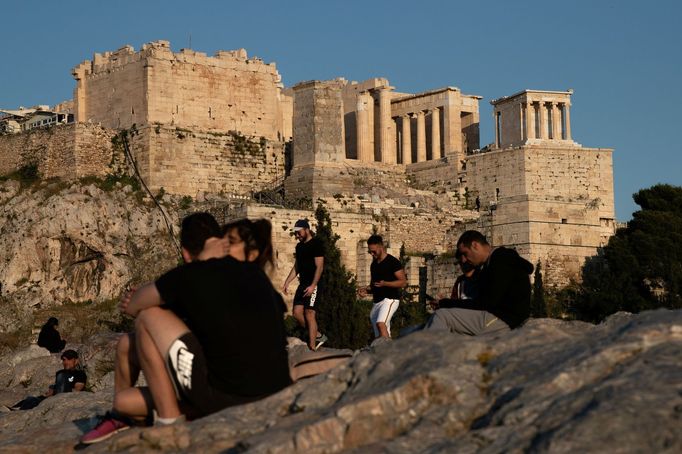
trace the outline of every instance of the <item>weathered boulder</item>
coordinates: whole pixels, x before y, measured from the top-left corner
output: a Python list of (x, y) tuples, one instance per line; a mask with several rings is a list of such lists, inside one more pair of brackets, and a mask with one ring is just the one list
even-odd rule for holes
[[(471, 338), (433, 332), (421, 332), (356, 353), (352, 359), (325, 374), (302, 381), (260, 402), (228, 409), (202, 419), (179, 425), (128, 430), (103, 443), (90, 447), (88, 452), (303, 452), (307, 453), (348, 451), (365, 452), (677, 452), (682, 451), (682, 311), (657, 310), (633, 316), (618, 314), (600, 325), (544, 319), (531, 320), (523, 327), (506, 334)], [(106, 409), (109, 393), (97, 393), (86, 396), (58, 396), (17, 417), (14, 413), (0, 413), (0, 448), (28, 452), (43, 450), (70, 452), (94, 413)]]

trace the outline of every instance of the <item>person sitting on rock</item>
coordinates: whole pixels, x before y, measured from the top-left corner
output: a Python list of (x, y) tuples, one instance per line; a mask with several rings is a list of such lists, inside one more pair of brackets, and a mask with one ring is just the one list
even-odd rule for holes
[(468, 300), (458, 300), (455, 307), (437, 309), (427, 323), (425, 329), (438, 330), (446, 330), (457, 334), (472, 335), (503, 331), (519, 327), (530, 315), (530, 294), (531, 290), (529, 276), (533, 271), (533, 265), (521, 257), (515, 250), (502, 247), (493, 248), (487, 241), (484, 235), (477, 231), (471, 230), (463, 233), (458, 240), (457, 247), (465, 262), (480, 268), (477, 284), (479, 294), (477, 298)]
[[(214, 254), (226, 255), (227, 247), (227, 241), (222, 239), (222, 233), (219, 225), (211, 214), (203, 212), (198, 212), (185, 217), (181, 224), (180, 241), (182, 258), (186, 264), (196, 260), (209, 258), (209, 254), (204, 251), (204, 245), (212, 241)], [(135, 333), (131, 332), (120, 337), (116, 349), (114, 375), (114, 403), (117, 397), (123, 391), (134, 387), (139, 377), (141, 370), (140, 362), (137, 353)], [(198, 256), (203, 253), (203, 258)]]
[[(120, 306), (121, 310), (136, 317), (135, 340), (139, 362), (147, 380), (148, 388), (128, 388), (116, 393), (113, 410), (96, 427), (81, 438), (81, 442), (87, 444), (103, 440), (129, 427), (133, 420), (144, 420), (154, 409), (158, 416), (156, 424), (171, 424), (189, 418), (197, 418), (231, 406), (258, 400), (282, 389), (291, 383), (286, 348), (286, 340), (281, 301), (260, 264), (272, 261), (271, 226), (268, 220), (251, 222), (251, 233), (229, 243), (227, 256), (223, 258), (191, 262), (169, 271), (156, 281), (123, 296)], [(266, 260), (257, 261), (261, 254), (266, 254)]]
[(462, 274), (458, 276), (453, 286), (450, 297), (431, 301), (429, 304), (433, 309), (457, 307), (459, 305), (465, 304), (478, 298), (479, 294), (478, 283), (478, 268), (473, 265), (465, 259), (458, 248), (455, 253), (455, 259), (459, 266)]
[(79, 357), (77, 352), (73, 350), (65, 350), (61, 356), (63, 368), (56, 373), (54, 384), (49, 386), (48, 390), (42, 396), (29, 396), (11, 407), (10, 410), (27, 410), (35, 407), (46, 398), (60, 393), (81, 391), (85, 388), (87, 377), (84, 371), (79, 368)]
[(37, 345), (45, 348), (52, 353), (60, 353), (65, 347), (66, 341), (62, 339), (57, 329), (59, 323), (58, 319), (54, 317), (50, 317), (46, 323), (42, 327), (38, 337)]

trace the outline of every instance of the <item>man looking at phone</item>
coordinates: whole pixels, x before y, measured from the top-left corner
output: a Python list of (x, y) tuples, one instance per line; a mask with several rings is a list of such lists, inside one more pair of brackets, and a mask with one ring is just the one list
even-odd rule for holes
[(368, 253), (374, 258), (370, 267), (371, 279), (370, 286), (359, 288), (358, 292), (361, 297), (365, 297), (370, 292), (373, 296), (374, 304), (370, 314), (370, 318), (376, 339), (379, 337), (390, 338), (390, 322), (399, 305), (400, 289), (407, 285), (407, 279), (402, 265), (398, 259), (386, 252), (382, 237), (378, 235), (372, 235), (367, 239)]

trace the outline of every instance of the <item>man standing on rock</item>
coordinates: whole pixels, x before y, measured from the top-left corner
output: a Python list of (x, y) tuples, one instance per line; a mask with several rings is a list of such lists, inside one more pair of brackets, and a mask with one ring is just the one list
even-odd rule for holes
[(515, 250), (502, 247), (493, 248), (487, 241), (484, 235), (477, 231), (471, 230), (463, 233), (458, 240), (457, 249), (465, 261), (480, 269), (477, 280), (478, 296), (474, 299), (456, 301), (456, 307), (437, 309), (427, 323), (425, 329), (446, 330), (454, 333), (474, 336), (480, 334), (505, 331), (519, 327), (530, 316), (530, 294), (531, 290), (529, 276), (533, 271), (533, 265), (521, 257)]
[(318, 292), (318, 286), (324, 267), (324, 252), (322, 242), (313, 236), (309, 223), (305, 218), (295, 222), (294, 233), (298, 241), (295, 252), (295, 263), (285, 281), (282, 289), (284, 294), (288, 295), (288, 287), (295, 277), (299, 275), (299, 285), (295, 293), (293, 303), (293, 315), (301, 327), (307, 327), (308, 333), (308, 345), (311, 350), (316, 350), (328, 339), (325, 335), (319, 332), (316, 317), (316, 308)]
[(376, 337), (390, 338), (390, 322), (399, 305), (400, 289), (406, 287), (407, 281), (403, 267), (399, 260), (386, 252), (382, 237), (378, 235), (372, 235), (367, 239), (368, 253), (374, 258), (370, 267), (371, 279), (370, 285), (364, 288), (360, 288), (358, 292), (361, 297), (365, 297), (370, 292), (373, 296), (374, 304), (369, 316)]

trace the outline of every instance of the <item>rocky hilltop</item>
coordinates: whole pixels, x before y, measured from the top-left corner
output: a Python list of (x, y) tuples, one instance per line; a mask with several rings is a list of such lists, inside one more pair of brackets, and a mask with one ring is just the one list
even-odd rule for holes
[[(15, 331), (32, 322), (32, 313), (38, 309), (72, 303), (99, 302), (116, 299), (125, 286), (152, 279), (177, 263), (179, 259), (160, 210), (151, 203), (142, 201), (142, 194), (133, 190), (131, 186), (115, 182), (107, 185), (102, 181), (69, 183), (58, 180), (39, 181), (27, 186), (15, 180), (0, 182), (0, 277), (2, 303), (0, 314), (0, 334)], [(177, 224), (177, 215), (171, 202), (165, 206), (172, 224)]]
[[(524, 327), (502, 335), (469, 338), (430, 332), (421, 332), (356, 353), (349, 361), (324, 374), (298, 383), (263, 401), (229, 409), (193, 422), (171, 426), (128, 430), (101, 444), (88, 448), (88, 452), (252, 452), (256, 453), (391, 452), (680, 452), (682, 448), (682, 311), (657, 310), (636, 315), (616, 314), (600, 325), (544, 319), (530, 320)], [(111, 404), (111, 386), (91, 371), (92, 379), (102, 387), (96, 392), (61, 395), (48, 399), (32, 411), (0, 413), (0, 451), (23, 452), (72, 452), (80, 434), (93, 423), (92, 415), (106, 410)], [(37, 383), (30, 377), (43, 375), (46, 363), (53, 373), (57, 366), (53, 356), (39, 362), (26, 350), (2, 359), (9, 366), (0, 378), (16, 386), (1, 396), (5, 405), (20, 383)], [(102, 369), (108, 338), (100, 338), (84, 355), (89, 368)]]

